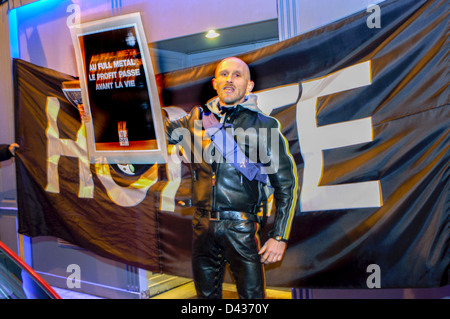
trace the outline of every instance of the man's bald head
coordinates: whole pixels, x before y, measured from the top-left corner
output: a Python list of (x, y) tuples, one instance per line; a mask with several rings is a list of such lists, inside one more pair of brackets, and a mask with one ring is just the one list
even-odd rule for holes
[(254, 84), (250, 79), (250, 71), (248, 65), (242, 60), (236, 57), (230, 57), (221, 61), (216, 68), (215, 77), (212, 82), (214, 88), (218, 93), (220, 105), (235, 105), (244, 101), (246, 94), (252, 91)]
[(217, 73), (220, 68), (221, 68), (222, 64), (228, 61), (235, 61), (235, 62), (240, 64), (244, 67), (246, 71), (246, 75), (248, 75), (248, 77), (249, 81), (251, 77), (250, 75), (250, 71), (249, 67), (246, 62), (245, 63), (242, 59), (235, 57), (230, 57), (223, 59), (216, 67), (215, 71), (215, 75), (217, 78)]

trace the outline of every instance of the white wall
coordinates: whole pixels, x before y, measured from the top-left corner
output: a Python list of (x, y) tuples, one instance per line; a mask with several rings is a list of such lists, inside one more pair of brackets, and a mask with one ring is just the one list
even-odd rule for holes
[(317, 0), (311, 1), (303, 0), (299, 0), (299, 11), (300, 27), (301, 33), (304, 33), (325, 25), (333, 21), (341, 19), (358, 11), (367, 9), (370, 4), (377, 4), (385, 0)]
[(48, 0), (48, 5), (41, 3), (32, 3), (29, 7), (35, 6), (36, 10), (30, 10), (24, 7), (17, 10), (18, 20), (18, 32), (20, 51), (20, 58), (33, 63), (73, 75), (77, 75), (74, 57), (73, 48), (67, 21), (72, 11), (67, 12), (68, 5), (79, 4), (81, 23), (127, 13), (140, 12), (148, 42), (153, 42), (207, 31), (211, 28), (221, 28), (245, 24), (277, 18), (276, 0), (231, 0), (227, 1), (209, 0), (170, 0), (166, 1), (156, 0), (121, 0), (122, 7), (111, 7), (112, 1), (108, 0), (64, 0), (60, 1)]
[[(148, 42), (154, 42), (204, 32), (211, 28), (219, 29), (278, 18), (278, 7), (282, 5), (289, 10), (296, 4), (296, 18), (300, 26), (300, 32), (303, 33), (341, 18), (360, 10), (364, 10), (369, 4), (381, 2), (381, 0), (250, 0), (243, 1), (239, 0), (220, 1), (216, 0), (124, 0), (120, 1), (102, 0), (42, 0), (22, 7), (17, 10), (20, 58), (42, 66), (57, 70), (72, 75), (77, 75), (72, 43), (68, 26), (68, 19), (72, 12), (67, 12), (69, 5), (76, 4), (80, 9), (80, 19), (82, 23), (127, 13), (140, 12)], [(115, 2), (122, 4), (119, 8), (114, 6)]]
[[(9, 44), (8, 18), (7, 20), (8, 6), (4, 5), (0, 7), (1, 18), (0, 16), (0, 74), (2, 74), (0, 81), (0, 144), (8, 144), (14, 142), (14, 121), (13, 98), (12, 73)], [(13, 161), (9, 160), (0, 163), (0, 200), (1, 206), (5, 207), (16, 206), (15, 201), (16, 195), (15, 193), (16, 187)]]

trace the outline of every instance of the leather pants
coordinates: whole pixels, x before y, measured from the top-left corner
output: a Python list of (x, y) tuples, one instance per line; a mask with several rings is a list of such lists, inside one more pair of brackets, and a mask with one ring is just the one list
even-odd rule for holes
[(265, 299), (265, 282), (264, 267), (260, 260), (258, 252), (261, 247), (259, 236), (259, 223), (247, 220), (233, 220), (227, 219), (215, 221), (208, 218), (197, 211), (193, 220), (193, 231), (194, 229), (192, 264), (194, 281), (198, 299), (222, 299), (222, 286), (226, 262), (230, 263), (230, 269), (235, 280), (238, 294), (240, 299)]

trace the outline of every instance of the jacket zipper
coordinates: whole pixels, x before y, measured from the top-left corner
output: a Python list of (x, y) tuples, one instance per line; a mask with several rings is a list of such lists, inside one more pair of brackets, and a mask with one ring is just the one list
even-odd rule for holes
[[(220, 162), (218, 163), (216, 163), (216, 168), (215, 172), (211, 166), (212, 176), (212, 205), (211, 209), (212, 211), (216, 210), (215, 207), (217, 190), (216, 192), (216, 186), (217, 174), (219, 170)], [(233, 122), (231, 121), (231, 117), (232, 116), (228, 115), (224, 118), (223, 124), (227, 123), (227, 119), (228, 121), (229, 122)]]
[(217, 189), (216, 184), (217, 174), (219, 166), (220, 163), (217, 163), (216, 169), (215, 171), (212, 169), (212, 206), (211, 210), (213, 211), (217, 210), (215, 209), (216, 203)]

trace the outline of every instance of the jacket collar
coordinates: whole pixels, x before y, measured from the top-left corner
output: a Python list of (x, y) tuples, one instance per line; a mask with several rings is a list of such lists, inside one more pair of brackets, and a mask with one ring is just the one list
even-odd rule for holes
[[(260, 112), (260, 110), (257, 106), (257, 96), (254, 94), (247, 94), (245, 98), (244, 102), (241, 103), (233, 106), (229, 106), (229, 108), (234, 108), (238, 105), (251, 110), (254, 111)], [(219, 97), (215, 97), (211, 99), (206, 103), (207, 108), (213, 113), (221, 117), (221, 110), (219, 107)]]

